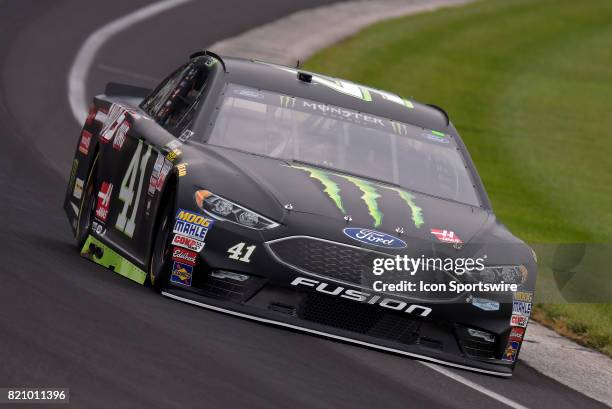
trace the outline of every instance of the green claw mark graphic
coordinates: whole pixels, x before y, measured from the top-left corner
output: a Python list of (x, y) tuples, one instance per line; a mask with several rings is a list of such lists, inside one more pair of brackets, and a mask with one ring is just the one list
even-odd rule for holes
[(371, 216), (374, 220), (374, 227), (380, 226), (384, 215), (379, 209), (377, 199), (381, 197), (377, 190), (377, 187), (395, 191), (411, 210), (412, 218), (415, 227), (420, 228), (424, 223), (422, 210), (416, 203), (412, 194), (404, 190), (398, 188), (382, 185), (378, 186), (359, 178), (337, 173), (325, 171), (310, 167), (293, 165), (292, 168), (299, 169), (308, 172), (310, 177), (319, 181), (325, 187), (324, 191), (342, 213), (346, 214), (340, 194), (341, 190), (336, 182), (331, 179), (330, 176), (340, 177), (352, 183), (363, 192), (361, 198), (365, 203)]
[(309, 173), (310, 177), (317, 180), (325, 187), (324, 191), (334, 203), (338, 209), (342, 211), (342, 213), (346, 214), (342, 201), (340, 194), (340, 189), (337, 183), (330, 178), (328, 173), (314, 168), (299, 166), (291, 166), (294, 168), (303, 170)]
[(419, 229), (424, 222), (422, 215), (422, 210), (414, 201), (414, 196), (406, 191), (399, 189), (391, 189), (396, 191), (399, 195), (406, 203), (410, 207), (412, 215), (412, 219), (415, 226)]
[(382, 196), (378, 193), (373, 185), (368, 182), (364, 180), (349, 176), (343, 175), (337, 175), (344, 178), (352, 183), (360, 189), (364, 193), (362, 197), (361, 197), (367, 205), (369, 214), (373, 217), (374, 221), (374, 227), (377, 227), (381, 224), (383, 216), (378, 207), (377, 199)]

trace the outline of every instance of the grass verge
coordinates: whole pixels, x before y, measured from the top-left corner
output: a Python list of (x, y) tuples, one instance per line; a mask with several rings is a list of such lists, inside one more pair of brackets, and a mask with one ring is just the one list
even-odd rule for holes
[[(306, 68), (363, 83), (444, 107), (466, 142), (493, 203), (497, 216), (518, 236), (530, 243), (612, 243), (612, 48), (612, 2), (605, 0), (519, 0), (511, 1), (491, 0), (387, 21), (370, 27), (353, 37), (318, 53), (307, 62)], [(534, 318), (563, 334), (612, 356), (612, 304), (580, 303), (546, 302), (538, 303)], [(551, 269), (541, 268), (536, 294), (549, 294), (553, 285)]]

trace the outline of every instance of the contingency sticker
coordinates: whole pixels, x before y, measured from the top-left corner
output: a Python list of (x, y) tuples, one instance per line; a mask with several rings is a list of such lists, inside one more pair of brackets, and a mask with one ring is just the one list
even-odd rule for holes
[(84, 183), (83, 179), (77, 178), (76, 177), (73, 193), (74, 198), (78, 200), (80, 200), (82, 196)]
[(92, 135), (91, 133), (85, 130), (83, 130), (81, 136), (78, 149), (82, 154), (87, 155), (88, 153), (91, 141)]
[(531, 313), (532, 305), (532, 303), (529, 303), (521, 301), (513, 301), (513, 314), (520, 315), (527, 317), (529, 317)]
[(519, 342), (522, 341), (525, 332), (525, 328), (517, 327), (512, 327), (511, 330), (509, 337), (510, 340)]
[(515, 362), (518, 351), (520, 344), (519, 342), (513, 341), (509, 341), (509, 342), (506, 348), (502, 359), (507, 361), (514, 362)]
[(180, 262), (174, 261), (173, 264), (172, 272), (170, 280), (171, 282), (187, 286), (191, 286), (192, 279), (193, 267), (189, 265)]
[(204, 216), (194, 213), (179, 209), (176, 216), (176, 220), (173, 231), (175, 233), (187, 236), (199, 240), (204, 240), (209, 228), (211, 228), (214, 222), (212, 219), (205, 218)]
[(463, 243), (459, 236), (454, 233), (453, 231), (444, 229), (430, 229), (431, 234), (433, 234), (440, 242), (449, 243), (456, 243), (460, 244)]
[(185, 263), (193, 267), (196, 263), (197, 253), (180, 247), (176, 247), (173, 249), (172, 260), (180, 262)]
[(108, 215), (113, 186), (112, 184), (107, 182), (103, 182), (99, 192), (98, 197), (97, 204), (95, 212), (96, 218), (105, 223)]
[(514, 313), (511, 317), (510, 325), (513, 326), (521, 327), (526, 328), (527, 326), (528, 321), (529, 317), (521, 315), (516, 315)]
[(177, 234), (173, 236), (172, 245), (182, 247), (194, 251), (198, 254), (204, 247), (205, 243), (201, 241), (183, 235)]
[(533, 302), (533, 292), (517, 291), (518, 292), (514, 292), (513, 299), (514, 297), (514, 301), (518, 301), (529, 302), (529, 303)]
[(423, 133), (423, 136), (430, 140), (441, 143), (448, 144), (450, 141), (447, 135), (443, 133), (438, 131), (433, 130), (428, 133)]

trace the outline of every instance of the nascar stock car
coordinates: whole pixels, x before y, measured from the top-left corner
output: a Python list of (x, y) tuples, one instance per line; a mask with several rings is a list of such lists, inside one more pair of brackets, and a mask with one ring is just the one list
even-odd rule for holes
[[(220, 57), (208, 51), (197, 52), (152, 90), (110, 82), (103, 94), (95, 97), (77, 144), (64, 205), (82, 256), (174, 299), (222, 312), (457, 367), (503, 376), (511, 376), (531, 310), (536, 271), (535, 253), (497, 221), (469, 153), (444, 110), (366, 86), (305, 71), (257, 61)], [(390, 272), (373, 275), (373, 265), (379, 260), (395, 262), (406, 256), (451, 259), (481, 258), (485, 265), (462, 274), (446, 267), (418, 273)], [(513, 283), (513, 291), (484, 291), (474, 286), (452, 291), (445, 286), (450, 283)], [(375, 281), (426, 283), (419, 291), (393, 291), (377, 289)]]

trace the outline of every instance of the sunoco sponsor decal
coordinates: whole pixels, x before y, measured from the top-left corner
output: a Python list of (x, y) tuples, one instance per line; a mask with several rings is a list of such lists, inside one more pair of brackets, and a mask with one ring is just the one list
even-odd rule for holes
[(393, 248), (406, 248), (406, 243), (400, 239), (390, 235), (370, 229), (360, 228), (344, 228), (343, 233), (352, 239), (363, 243), (380, 247)]

